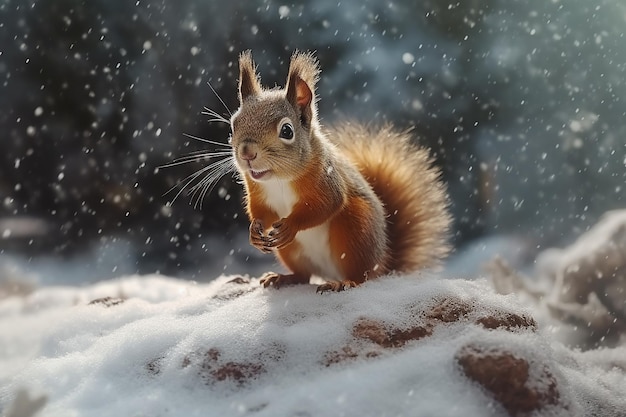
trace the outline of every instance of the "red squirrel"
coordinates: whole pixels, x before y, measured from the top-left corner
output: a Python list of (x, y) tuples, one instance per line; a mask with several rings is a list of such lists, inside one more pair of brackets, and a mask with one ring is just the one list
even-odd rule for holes
[(404, 273), (437, 265), (449, 251), (447, 237), (451, 218), (448, 212), (448, 198), (438, 170), (433, 165), (427, 150), (412, 146), (408, 132), (397, 132), (390, 126), (374, 129), (355, 123), (346, 123), (330, 129), (323, 129), (318, 119), (315, 88), (320, 72), (318, 61), (312, 53), (295, 52), (291, 58), (285, 89), (263, 89), (250, 51), (245, 51), (239, 57), (239, 108), (231, 118), (231, 141), (235, 163), (244, 183), (246, 208), (250, 221), (250, 243), (262, 252), (273, 253), (291, 274), (266, 273), (259, 282), (265, 287), (308, 283), (312, 275), (326, 279), (326, 283), (318, 287), (318, 292), (339, 291), (356, 286), (370, 279), (393, 272)]

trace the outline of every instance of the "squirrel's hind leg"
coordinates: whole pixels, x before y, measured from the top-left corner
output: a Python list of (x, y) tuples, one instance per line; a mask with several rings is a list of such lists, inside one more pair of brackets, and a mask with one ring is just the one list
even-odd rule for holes
[(266, 272), (260, 279), (260, 284), (266, 288), (272, 286), (277, 289), (283, 286), (295, 285), (304, 284), (308, 284), (310, 280), (310, 276), (299, 274), (280, 274), (272, 272)]
[(306, 284), (310, 284), (311, 273), (303, 264), (301, 257), (301, 245), (296, 241), (294, 241), (284, 248), (279, 250), (275, 250), (274, 252), (281, 263), (289, 270), (294, 272), (287, 274), (281, 274), (273, 272), (266, 272), (260, 279), (260, 284), (266, 288), (271, 286), (277, 289), (283, 286)]

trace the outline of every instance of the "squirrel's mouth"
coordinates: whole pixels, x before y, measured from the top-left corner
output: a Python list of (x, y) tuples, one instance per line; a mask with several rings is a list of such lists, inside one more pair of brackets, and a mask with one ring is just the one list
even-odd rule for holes
[(270, 173), (270, 170), (257, 171), (252, 169), (250, 169), (249, 172), (251, 177), (255, 180), (259, 180), (263, 179), (266, 175)]

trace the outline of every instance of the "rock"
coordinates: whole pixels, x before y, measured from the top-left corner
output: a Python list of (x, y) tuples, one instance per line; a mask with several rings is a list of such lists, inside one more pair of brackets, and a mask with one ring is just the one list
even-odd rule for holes
[(535, 411), (541, 410), (547, 407), (559, 404), (560, 395), (558, 389), (556, 379), (547, 366), (543, 364), (533, 365), (538, 369), (531, 378), (529, 361), (504, 350), (500, 351), (489, 351), (475, 345), (466, 345), (459, 350), (456, 359), (466, 376), (479, 384), (513, 416), (526, 416)]

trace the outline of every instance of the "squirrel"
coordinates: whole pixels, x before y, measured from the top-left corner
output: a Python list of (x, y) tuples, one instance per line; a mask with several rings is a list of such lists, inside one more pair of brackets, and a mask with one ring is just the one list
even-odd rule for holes
[(409, 272), (438, 265), (450, 250), (447, 240), (451, 217), (448, 211), (448, 198), (439, 170), (435, 168), (427, 150), (413, 145), (408, 131), (398, 132), (389, 125), (376, 129), (356, 123), (348, 123), (324, 130), (318, 118), (316, 88), (320, 73), (318, 61), (312, 52), (296, 52), (292, 55), (285, 88), (263, 89), (250, 50), (239, 55), (239, 108), (231, 117), (231, 144), (236, 167), (243, 179), (246, 209), (250, 221), (249, 236), (250, 244), (265, 253), (273, 253), (291, 273), (283, 274), (268, 272), (259, 281), (265, 287), (309, 283), (312, 274), (327, 280), (317, 288), (317, 292), (342, 291), (384, 274)]

